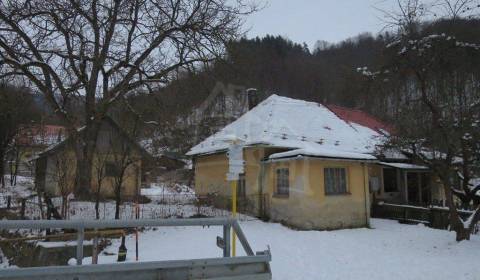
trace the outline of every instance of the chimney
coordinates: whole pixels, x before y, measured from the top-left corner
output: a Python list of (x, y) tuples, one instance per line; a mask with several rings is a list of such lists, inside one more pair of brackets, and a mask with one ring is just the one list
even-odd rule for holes
[(247, 96), (248, 106), (248, 110), (250, 110), (259, 104), (259, 97), (256, 88), (250, 88), (246, 90)]

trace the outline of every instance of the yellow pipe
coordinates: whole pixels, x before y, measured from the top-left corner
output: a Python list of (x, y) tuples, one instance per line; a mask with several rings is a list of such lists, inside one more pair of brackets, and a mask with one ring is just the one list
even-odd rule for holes
[[(232, 192), (232, 217), (235, 218), (236, 218), (237, 206), (237, 182), (238, 181), (234, 180), (232, 182), (231, 180)], [(232, 230), (232, 255), (233, 257), (236, 256), (236, 235), (234, 230)]]

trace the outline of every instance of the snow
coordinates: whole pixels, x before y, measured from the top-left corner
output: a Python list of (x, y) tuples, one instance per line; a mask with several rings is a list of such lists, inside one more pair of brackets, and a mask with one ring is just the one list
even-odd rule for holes
[[(276, 223), (269, 223), (256, 220), (241, 222), (241, 226), (254, 251), (263, 251), (270, 245), (272, 256), (271, 268), (274, 280), (307, 279), (366, 279), (371, 280), (382, 279), (433, 279), (437, 280), (456, 279), (475, 280), (480, 274), (480, 267), (478, 263), (478, 251), (480, 247), (480, 237), (472, 236), (471, 240), (457, 243), (453, 232), (432, 229), (419, 225), (404, 225), (391, 220), (372, 219), (372, 229), (351, 229), (332, 231), (301, 231), (293, 230)], [(212, 257), (221, 257), (222, 251), (215, 246), (215, 238), (222, 235), (222, 227), (170, 227), (151, 230), (140, 233), (139, 242), (140, 261), (155, 261), (175, 259), (186, 259)], [(111, 263), (116, 261), (120, 240), (116, 239), (105, 251), (114, 255), (99, 255), (99, 263)], [(133, 262), (135, 257), (135, 235), (129, 235), (126, 240), (127, 252), (127, 261)], [(238, 255), (245, 255), (240, 245)], [(85, 258), (83, 263), (91, 263), (91, 258)]]
[[(333, 151), (318, 144), (319, 147), (308, 147), (308, 148), (292, 150), (286, 152), (276, 153), (269, 156), (270, 159), (276, 159), (288, 157), (299, 156), (329, 157), (342, 158), (364, 160), (376, 160), (376, 157), (366, 154), (348, 152), (338, 151)], [(313, 146), (316, 144), (311, 144)]]
[(376, 146), (382, 142), (383, 135), (369, 128), (354, 124), (347, 123), (326, 107), (321, 104), (274, 95), (271, 96), (235, 121), (191, 149), (186, 155), (206, 154), (226, 150), (229, 144), (223, 140), (232, 138), (232, 135), (244, 141), (244, 145), (266, 145), (296, 149), (308, 149), (329, 150), (333, 153), (337, 151), (342, 152), (373, 154)]
[(388, 166), (401, 169), (416, 169), (414, 170), (423, 169), (425, 170), (429, 168), (428, 167), (421, 165), (412, 164), (404, 163), (400, 163), (384, 162), (380, 162), (381, 166), (382, 165)]
[(162, 183), (152, 183), (149, 188), (143, 188), (140, 190), (141, 194), (142, 195), (150, 197), (150, 198), (154, 196), (169, 195), (180, 194), (195, 195), (195, 191), (193, 189), (186, 185), (178, 184), (176, 183), (170, 186), (166, 184)]
[[(53, 241), (43, 242), (45, 241), (36, 242), (36, 245), (39, 246), (46, 248), (50, 248), (67, 247), (72, 247), (77, 246), (77, 241), (75, 240), (71, 240), (73, 241), (57, 241), (51, 242)], [(84, 240), (83, 244), (87, 246), (89, 245), (93, 245), (93, 241), (91, 240)]]
[(5, 188), (0, 188), (0, 207), (5, 207), (7, 203), (7, 197), (11, 196), (12, 200), (12, 204), (16, 199), (23, 198), (29, 198), (36, 193), (33, 191), (34, 185), (33, 178), (29, 177), (21, 176), (17, 176), (16, 183), (15, 187), (10, 185), (10, 177), (5, 174), (4, 179), (6, 184)]

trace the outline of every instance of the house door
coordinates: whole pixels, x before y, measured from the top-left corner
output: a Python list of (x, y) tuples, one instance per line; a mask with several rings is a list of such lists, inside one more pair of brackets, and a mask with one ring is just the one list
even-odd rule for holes
[(428, 173), (420, 173), (421, 179), (421, 199), (423, 204), (427, 205), (431, 204), (432, 200), (431, 193), (431, 188), (429, 183), (430, 181), (430, 177)]
[(412, 204), (419, 204), (426, 205), (430, 204), (431, 200), (431, 191), (428, 183), (429, 181), (429, 177), (427, 173), (421, 172), (407, 172), (408, 196), (408, 202)]
[(408, 198), (408, 202), (411, 204), (416, 204), (420, 203), (419, 188), (419, 180), (418, 173), (412, 172), (407, 172), (407, 176)]

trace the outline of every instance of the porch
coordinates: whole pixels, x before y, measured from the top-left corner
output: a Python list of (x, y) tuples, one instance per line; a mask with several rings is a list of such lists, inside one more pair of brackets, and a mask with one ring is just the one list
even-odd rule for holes
[(381, 185), (378, 191), (373, 193), (373, 201), (382, 201), (392, 203), (398, 203), (410, 205), (421, 205), (425, 206), (432, 205), (441, 205), (443, 201), (443, 195), (439, 184), (435, 179), (429, 169), (425, 166), (408, 163), (392, 162), (380, 162), (379, 166), (381, 169)]

